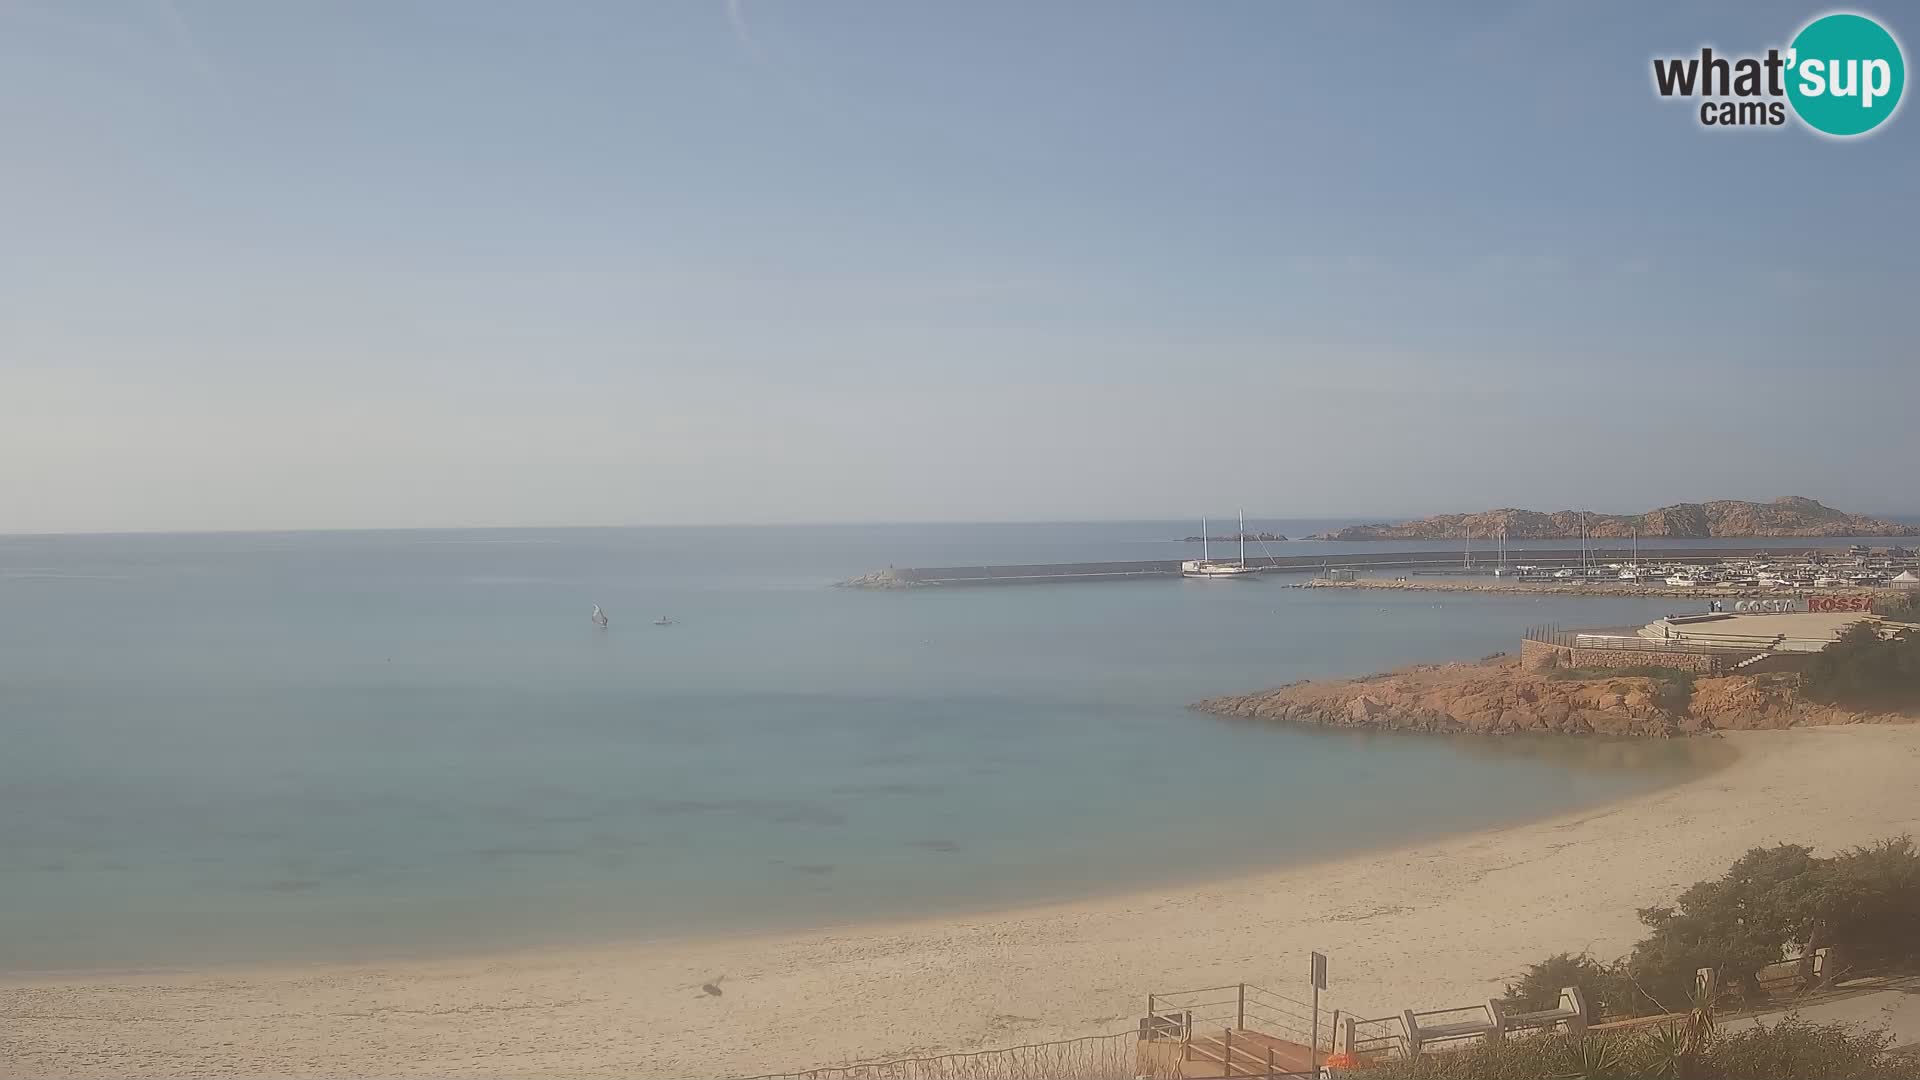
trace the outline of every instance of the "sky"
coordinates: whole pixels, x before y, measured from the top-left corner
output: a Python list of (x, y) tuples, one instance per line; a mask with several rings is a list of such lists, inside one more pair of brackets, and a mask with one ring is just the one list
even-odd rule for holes
[[(1837, 142), (1799, 128), (1713, 131), (1651, 89), (1652, 56), (1781, 47), (1821, 7), (1765, 2), (1399, 4), (766, 0), (498, 3), (0, 0), (0, 532), (884, 521), (1391, 516), (1506, 506), (1634, 511), (1679, 501), (1805, 494), (1854, 511), (1917, 512), (1920, 119), (1909, 105), (1871, 137)], [(1913, 53), (1920, 13), (1890, 4), (1878, 13)]]

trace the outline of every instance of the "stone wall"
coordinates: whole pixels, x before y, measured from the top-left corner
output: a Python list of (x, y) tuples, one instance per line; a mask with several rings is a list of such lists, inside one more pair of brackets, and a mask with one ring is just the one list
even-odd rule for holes
[(1571, 666), (1572, 649), (1530, 639), (1522, 639), (1520, 653), (1523, 671), (1541, 671), (1561, 666)]
[(1723, 657), (1714, 654), (1673, 649), (1652, 650), (1575, 647), (1572, 651), (1573, 666), (1584, 668), (1609, 668), (1660, 667), (1701, 674), (1713, 674), (1720, 670)]
[(1608, 668), (1659, 667), (1700, 674), (1716, 674), (1724, 670), (1726, 658), (1719, 654), (1676, 649), (1613, 649), (1578, 646), (1569, 647), (1523, 638), (1520, 653), (1523, 671), (1542, 671), (1557, 667)]

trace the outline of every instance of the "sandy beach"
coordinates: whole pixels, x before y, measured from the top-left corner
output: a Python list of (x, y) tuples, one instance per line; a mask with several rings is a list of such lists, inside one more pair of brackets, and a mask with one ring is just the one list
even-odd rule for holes
[[(721, 1076), (1128, 1030), (1149, 993), (1244, 980), (1291, 992), (1302, 990), (1308, 950), (1331, 954), (1328, 1004), (1374, 1016), (1483, 999), (1526, 963), (1554, 951), (1588, 949), (1606, 959), (1623, 953), (1639, 935), (1634, 908), (1665, 901), (1755, 844), (1790, 841), (1831, 849), (1920, 828), (1920, 800), (1910, 785), (1920, 766), (1920, 725), (1729, 733), (1740, 756), (1725, 768), (1671, 789), (1574, 815), (1233, 880), (963, 918), (723, 940), (625, 944), (401, 964), (237, 969), (166, 975), (59, 977), (0, 983), (0, 1076)], [(702, 996), (697, 986), (724, 973), (724, 997)]]

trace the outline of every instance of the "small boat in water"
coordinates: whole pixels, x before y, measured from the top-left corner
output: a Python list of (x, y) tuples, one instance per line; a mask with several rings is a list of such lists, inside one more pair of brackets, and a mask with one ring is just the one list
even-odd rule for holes
[(664, 615), (662, 615), (652, 622), (654, 626), (668, 626), (676, 624), (676, 620)]

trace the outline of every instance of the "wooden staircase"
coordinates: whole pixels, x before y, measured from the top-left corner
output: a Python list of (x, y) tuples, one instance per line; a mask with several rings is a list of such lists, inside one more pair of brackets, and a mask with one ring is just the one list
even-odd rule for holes
[(1196, 1031), (1188, 1042), (1181, 1070), (1182, 1080), (1223, 1080), (1234, 1077), (1243, 1078), (1284, 1077), (1314, 1074), (1314, 1065), (1310, 1049), (1305, 1045), (1255, 1031), (1229, 1028), (1210, 1036)]

